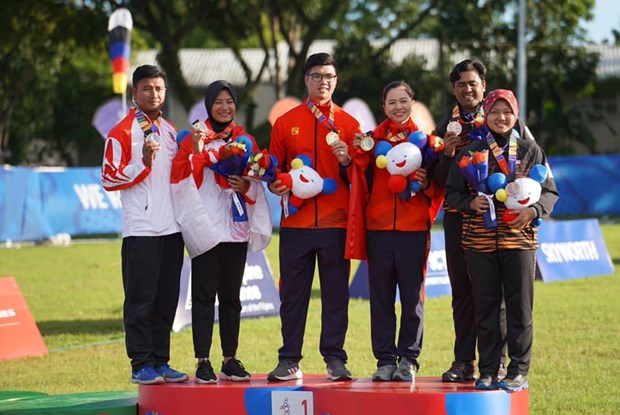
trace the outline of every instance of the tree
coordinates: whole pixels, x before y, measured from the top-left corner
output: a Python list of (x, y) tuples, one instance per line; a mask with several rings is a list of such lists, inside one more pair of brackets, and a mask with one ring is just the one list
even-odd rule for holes
[(42, 0), (9, 0), (3, 2), (3, 12), (0, 16), (0, 36), (3, 40), (0, 44), (0, 161), (18, 163), (24, 159), (26, 149), (30, 141), (37, 136), (52, 140), (53, 108), (57, 103), (55, 94), (58, 83), (57, 76), (76, 51), (86, 49), (104, 38), (105, 26), (101, 13), (93, 9), (79, 7), (70, 2), (61, 3)]
[(211, 0), (207, 1), (199, 0), (157, 0), (143, 1), (139, 0), (117, 1), (111, 0), (109, 6), (114, 9), (122, 6), (126, 7), (131, 11), (135, 27), (149, 33), (159, 44), (160, 48), (157, 57), (158, 63), (166, 73), (168, 81), (180, 103), (188, 110), (194, 103), (196, 99), (195, 93), (188, 84), (182, 72), (179, 56), (179, 52), (185, 39), (200, 25), (204, 24), (210, 9), (217, 1)]

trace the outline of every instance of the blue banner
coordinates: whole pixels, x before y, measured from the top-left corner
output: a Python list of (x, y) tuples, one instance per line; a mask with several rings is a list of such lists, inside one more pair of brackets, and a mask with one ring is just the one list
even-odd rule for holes
[(537, 253), (537, 262), (543, 281), (548, 282), (608, 274), (613, 274), (614, 268), (597, 220), (593, 219), (585, 220), (561, 221), (548, 221), (541, 224), (539, 231), (539, 249)]
[(121, 232), (121, 206), (119, 192), (106, 192), (100, 185), (100, 168), (78, 168), (64, 169), (60, 168), (36, 169), (25, 167), (5, 167), (0, 170), (0, 211), (3, 215), (0, 219), (0, 241), (35, 241), (48, 239), (56, 234), (65, 233), (75, 236), (82, 235), (116, 234)]
[(620, 154), (612, 155), (596, 155), (561, 157), (549, 157), (548, 161), (558, 189), (560, 197), (554, 208), (553, 216), (569, 215), (573, 216), (620, 215), (620, 192), (615, 189), (620, 189)]
[[(427, 263), (426, 276), (425, 282), (426, 298), (438, 297), (451, 294), (451, 289), (447, 269), (445, 250), (444, 232), (434, 231), (431, 234), (431, 247)], [(366, 261), (361, 261), (349, 288), (351, 298), (361, 298), (365, 299), (369, 298), (368, 285), (368, 267)], [(397, 288), (397, 301), (399, 301), (399, 293)]]

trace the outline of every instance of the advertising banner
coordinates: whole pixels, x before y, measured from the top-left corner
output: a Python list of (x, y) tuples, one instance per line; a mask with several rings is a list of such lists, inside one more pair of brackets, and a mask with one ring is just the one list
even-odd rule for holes
[(586, 219), (584, 220), (560, 221), (547, 221), (542, 223), (539, 230), (539, 248), (537, 252), (537, 264), (544, 282), (549, 282), (594, 276), (613, 274), (614, 268), (598, 223), (597, 219)]
[[(273, 279), (271, 270), (264, 252), (248, 252), (240, 295), (242, 308), (241, 317), (254, 317), (278, 314), (280, 305), (279, 295)], [(173, 325), (173, 331), (178, 332), (191, 325), (191, 259), (186, 256), (183, 266), (181, 280), (181, 290), (175, 318)], [(215, 321), (218, 321), (218, 301), (216, 297), (215, 310)]]
[[(450, 284), (447, 269), (445, 253), (445, 244), (443, 232), (433, 231), (431, 234), (431, 247), (427, 263), (426, 278), (425, 282), (426, 298), (438, 297), (451, 294)], [(368, 298), (368, 269), (366, 261), (361, 261), (352, 281), (350, 287), (350, 294), (351, 298)], [(399, 295), (397, 292), (397, 300), (399, 300)]]

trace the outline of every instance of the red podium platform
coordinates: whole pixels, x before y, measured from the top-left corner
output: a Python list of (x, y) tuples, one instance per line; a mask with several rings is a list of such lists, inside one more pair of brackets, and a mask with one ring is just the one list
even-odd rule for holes
[(356, 379), (351, 382), (333, 382), (326, 379), (324, 375), (305, 375), (303, 380), (283, 382), (268, 382), (265, 375), (254, 375), (251, 382), (221, 382), (217, 384), (203, 385), (195, 383), (192, 378), (189, 383), (144, 386), (139, 387), (138, 403), (139, 415), (192, 415), (196, 414), (259, 415), (281, 414), (286, 415), (374, 415), (384, 413), (414, 415), (529, 415), (528, 390), (510, 394), (504, 391), (474, 391), (472, 383), (462, 384), (442, 383), (439, 378), (421, 377), (416, 379), (415, 387), (412, 391), (409, 383), (397, 382), (373, 382), (368, 379)]

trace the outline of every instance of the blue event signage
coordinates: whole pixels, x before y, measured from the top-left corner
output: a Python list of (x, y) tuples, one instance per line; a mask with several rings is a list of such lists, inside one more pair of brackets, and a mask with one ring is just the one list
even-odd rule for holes
[[(271, 270), (263, 250), (259, 252), (248, 252), (240, 295), (242, 308), (241, 317), (254, 317), (278, 314), (280, 305), (279, 295), (274, 282)], [(180, 293), (173, 327), (173, 331), (178, 332), (191, 325), (191, 310), (192, 306), (191, 291), (191, 259), (186, 256), (182, 269)], [(216, 297), (215, 321), (218, 321), (218, 301)]]
[[(431, 234), (431, 247), (427, 263), (425, 286), (426, 294), (426, 298), (438, 297), (451, 294), (451, 289), (447, 269), (445, 250), (444, 232), (434, 231)], [(352, 281), (350, 287), (350, 296), (353, 298), (360, 298), (367, 299), (369, 295), (368, 290), (368, 269), (366, 261), (361, 261)], [(399, 300), (399, 293), (397, 293), (397, 300)]]
[(597, 219), (586, 219), (584, 220), (558, 221), (548, 221), (542, 223), (539, 230), (539, 249), (537, 253), (537, 261), (543, 281), (548, 282), (593, 276), (611, 274), (615, 271), (598, 223)]
[(101, 187), (100, 180), (101, 172), (100, 168), (46, 168), (10, 167), (4, 166), (0, 172), (0, 241), (34, 241), (48, 239), (52, 236), (61, 233), (67, 233), (73, 236), (107, 234), (117, 234), (121, 232), (121, 205), (119, 192), (107, 192)]

